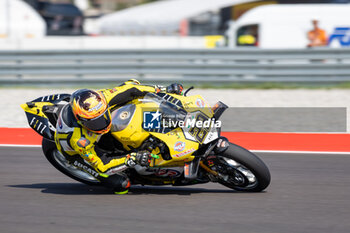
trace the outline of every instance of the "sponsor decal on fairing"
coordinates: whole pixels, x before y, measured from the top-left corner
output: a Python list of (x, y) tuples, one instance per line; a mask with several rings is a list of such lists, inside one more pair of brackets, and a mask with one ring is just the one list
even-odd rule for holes
[(172, 156), (179, 158), (183, 156), (187, 155), (195, 151), (195, 149), (193, 148), (190, 149), (185, 151), (174, 155)]
[(180, 152), (184, 150), (185, 148), (185, 142), (179, 141), (175, 143), (174, 148), (175, 151)]
[(87, 172), (93, 176), (96, 177), (100, 176), (99, 175), (96, 171), (87, 166), (82, 164), (77, 161), (76, 162), (75, 160), (73, 165)]
[(195, 103), (198, 107), (203, 108), (205, 105), (204, 101), (202, 99), (198, 98), (197, 99)]

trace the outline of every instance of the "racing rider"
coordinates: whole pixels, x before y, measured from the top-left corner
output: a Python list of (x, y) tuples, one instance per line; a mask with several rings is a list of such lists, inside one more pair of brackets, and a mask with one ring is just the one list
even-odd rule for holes
[(110, 109), (121, 106), (136, 98), (142, 97), (149, 92), (156, 92), (165, 91), (168, 93), (181, 94), (183, 89), (182, 85), (174, 83), (166, 88), (155, 86), (148, 86), (142, 85), (136, 80), (129, 80), (121, 85), (111, 89), (104, 89), (97, 91), (82, 89), (75, 91), (71, 96), (69, 104), (63, 107), (58, 119), (57, 130), (55, 136), (55, 142), (60, 152), (66, 156), (70, 156), (78, 154), (90, 165), (98, 172), (98, 180), (105, 186), (114, 190), (115, 194), (126, 194), (130, 185), (130, 181), (123, 171), (138, 164), (142, 166), (149, 166), (151, 155), (149, 151), (142, 151), (135, 153), (126, 154), (120, 149), (119, 153), (112, 156), (96, 145), (102, 137), (110, 131), (112, 123)]

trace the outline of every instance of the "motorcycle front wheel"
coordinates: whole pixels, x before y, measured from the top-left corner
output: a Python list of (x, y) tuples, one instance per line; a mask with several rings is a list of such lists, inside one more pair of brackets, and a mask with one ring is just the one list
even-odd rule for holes
[(271, 178), (269, 170), (263, 161), (251, 152), (237, 145), (230, 143), (230, 144), (226, 151), (216, 156), (216, 159), (211, 161), (209, 165), (211, 169), (215, 171), (219, 174), (217, 178), (219, 183), (225, 186), (238, 191), (253, 192), (258, 192), (262, 191), (267, 188), (270, 183)]

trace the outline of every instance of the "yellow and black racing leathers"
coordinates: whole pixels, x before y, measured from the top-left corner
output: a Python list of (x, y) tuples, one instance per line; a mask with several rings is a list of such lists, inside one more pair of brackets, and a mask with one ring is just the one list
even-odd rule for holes
[[(59, 116), (56, 129), (55, 140), (58, 150), (67, 156), (72, 156), (78, 154), (90, 165), (98, 172), (98, 179), (106, 185), (116, 190), (126, 190), (130, 185), (128, 178), (119, 173), (128, 168), (125, 164), (126, 156), (122, 154), (114, 157), (106, 156), (102, 153), (99, 153), (98, 148), (95, 147), (102, 135), (91, 132), (78, 124), (74, 116), (70, 104), (64, 106)], [(127, 82), (111, 89), (104, 89), (100, 90), (105, 97), (110, 108), (121, 106), (134, 99), (143, 96), (149, 92), (157, 92), (161, 90), (156, 86), (147, 86), (141, 85), (131, 82)], [(109, 179), (113, 174), (114, 180)]]

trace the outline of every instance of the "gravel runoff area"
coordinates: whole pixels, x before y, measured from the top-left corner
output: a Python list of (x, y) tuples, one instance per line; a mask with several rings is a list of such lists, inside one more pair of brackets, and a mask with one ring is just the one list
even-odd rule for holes
[[(347, 107), (347, 116), (349, 116), (350, 94), (350, 90), (344, 89), (332, 89), (328, 90), (324, 89), (303, 89), (281, 90), (277, 89), (265, 90), (261, 90), (241, 89), (237, 90), (233, 89), (195, 89), (189, 92), (192, 94), (201, 94), (211, 105), (220, 100), (231, 107)], [(0, 114), (0, 127), (28, 127), (24, 112), (20, 109), (20, 104), (30, 101), (38, 97), (51, 94), (64, 93), (72, 93), (75, 89), (27, 89), (23, 88), (15, 89), (9, 89), (2, 88), (0, 91), (0, 96), (1, 100), (0, 105), (2, 114)], [(349, 130), (349, 125), (347, 129)]]

